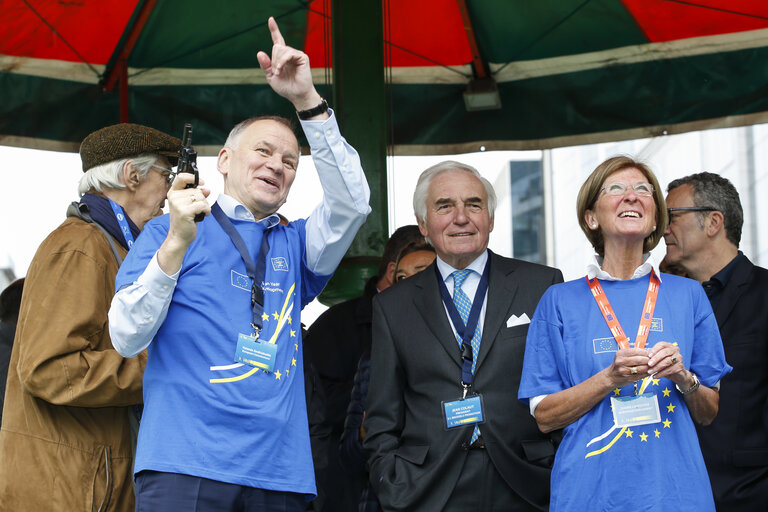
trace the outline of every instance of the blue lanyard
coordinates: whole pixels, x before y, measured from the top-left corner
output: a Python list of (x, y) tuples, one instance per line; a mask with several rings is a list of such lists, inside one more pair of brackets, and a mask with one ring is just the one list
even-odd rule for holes
[(264, 294), (261, 285), (265, 276), (267, 255), (269, 251), (269, 244), (268, 240), (269, 228), (263, 232), (258, 259), (255, 263), (251, 257), (244, 241), (229, 218), (223, 211), (217, 202), (210, 208), (213, 216), (230, 238), (240, 254), (246, 268), (246, 273), (252, 281), (251, 297), (252, 317), (252, 325), (257, 335), (261, 332), (264, 300)]
[(435, 270), (442, 299), (447, 309), (453, 325), (457, 333), (462, 340), (461, 355), (462, 359), (461, 384), (465, 387), (471, 387), (473, 380), (471, 369), (473, 360), (471, 341), (478, 324), (485, 294), (488, 288), (489, 280), (490, 258), (488, 258), (477, 288), (466, 326), (462, 320), (436, 264)]
[(111, 199), (107, 198), (112, 208), (121, 230), (124, 238), (129, 249), (131, 248), (134, 242), (134, 239), (129, 226), (127, 222), (125, 214), (123, 208), (117, 203)]

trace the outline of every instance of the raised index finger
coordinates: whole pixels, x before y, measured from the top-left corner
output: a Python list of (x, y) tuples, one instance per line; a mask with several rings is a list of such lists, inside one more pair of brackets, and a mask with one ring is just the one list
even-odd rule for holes
[(285, 41), (274, 18), (275, 17), (269, 17), (268, 22), (268, 27), (270, 31), (273, 43), (273, 45), (285, 45)]

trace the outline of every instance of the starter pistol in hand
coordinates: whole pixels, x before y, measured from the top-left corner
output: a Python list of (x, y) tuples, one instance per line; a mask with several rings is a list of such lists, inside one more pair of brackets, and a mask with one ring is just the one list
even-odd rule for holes
[[(184, 188), (197, 188), (199, 181), (199, 174), (196, 163), (197, 153), (191, 145), (192, 131), (192, 125), (189, 123), (185, 123), (182, 139), (182, 144), (179, 150), (179, 155), (177, 173), (190, 173), (194, 175), (194, 184), (189, 184)], [(199, 222), (203, 220), (205, 216), (202, 212), (194, 217), (195, 222)]]

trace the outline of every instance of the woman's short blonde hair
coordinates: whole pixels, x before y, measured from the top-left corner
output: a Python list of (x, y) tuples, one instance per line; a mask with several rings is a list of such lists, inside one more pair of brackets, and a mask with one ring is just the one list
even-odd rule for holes
[(579, 225), (598, 255), (604, 257), (604, 241), (601, 229), (592, 230), (586, 221), (585, 216), (586, 210), (593, 210), (605, 181), (609, 176), (621, 170), (629, 168), (636, 168), (644, 175), (653, 187), (653, 196), (656, 209), (656, 226), (654, 231), (644, 240), (643, 252), (649, 252), (659, 243), (666, 229), (668, 218), (665, 200), (660, 186), (656, 177), (648, 166), (627, 156), (616, 156), (609, 159), (597, 166), (581, 187), (577, 199), (577, 214)]

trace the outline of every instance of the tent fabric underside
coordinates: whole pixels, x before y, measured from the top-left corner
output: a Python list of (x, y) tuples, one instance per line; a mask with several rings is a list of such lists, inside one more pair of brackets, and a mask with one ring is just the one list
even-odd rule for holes
[[(703, 128), (734, 126), (768, 121), (768, 3), (761, 0), (560, 0), (522, 1), (467, 0), (467, 7), (482, 59), (497, 82), (502, 109), (467, 113), (462, 96), (472, 76), (472, 56), (456, 0), (385, 0), (384, 9), (390, 135), (396, 154), (454, 153), (479, 149), (535, 149), (658, 135)], [(267, 0), (260, 2), (232, 0), (222, 5), (201, 0), (156, 2), (127, 61), (129, 119), (175, 134), (186, 121), (195, 123), (195, 143), (203, 154), (214, 154), (232, 125), (248, 116), (266, 113), (292, 115), (289, 106), (268, 89), (256, 65), (255, 52), (271, 46), (265, 19), (275, 14), (288, 43), (303, 48), (309, 56), (322, 94), (330, 98), (330, 24), (326, 15), (329, 0)], [(118, 90), (104, 90), (99, 83), (114, 64), (146, 0), (89, 2), (4, 2), (0, 15), (0, 144), (73, 151), (86, 134), (119, 121), (120, 99)]]

